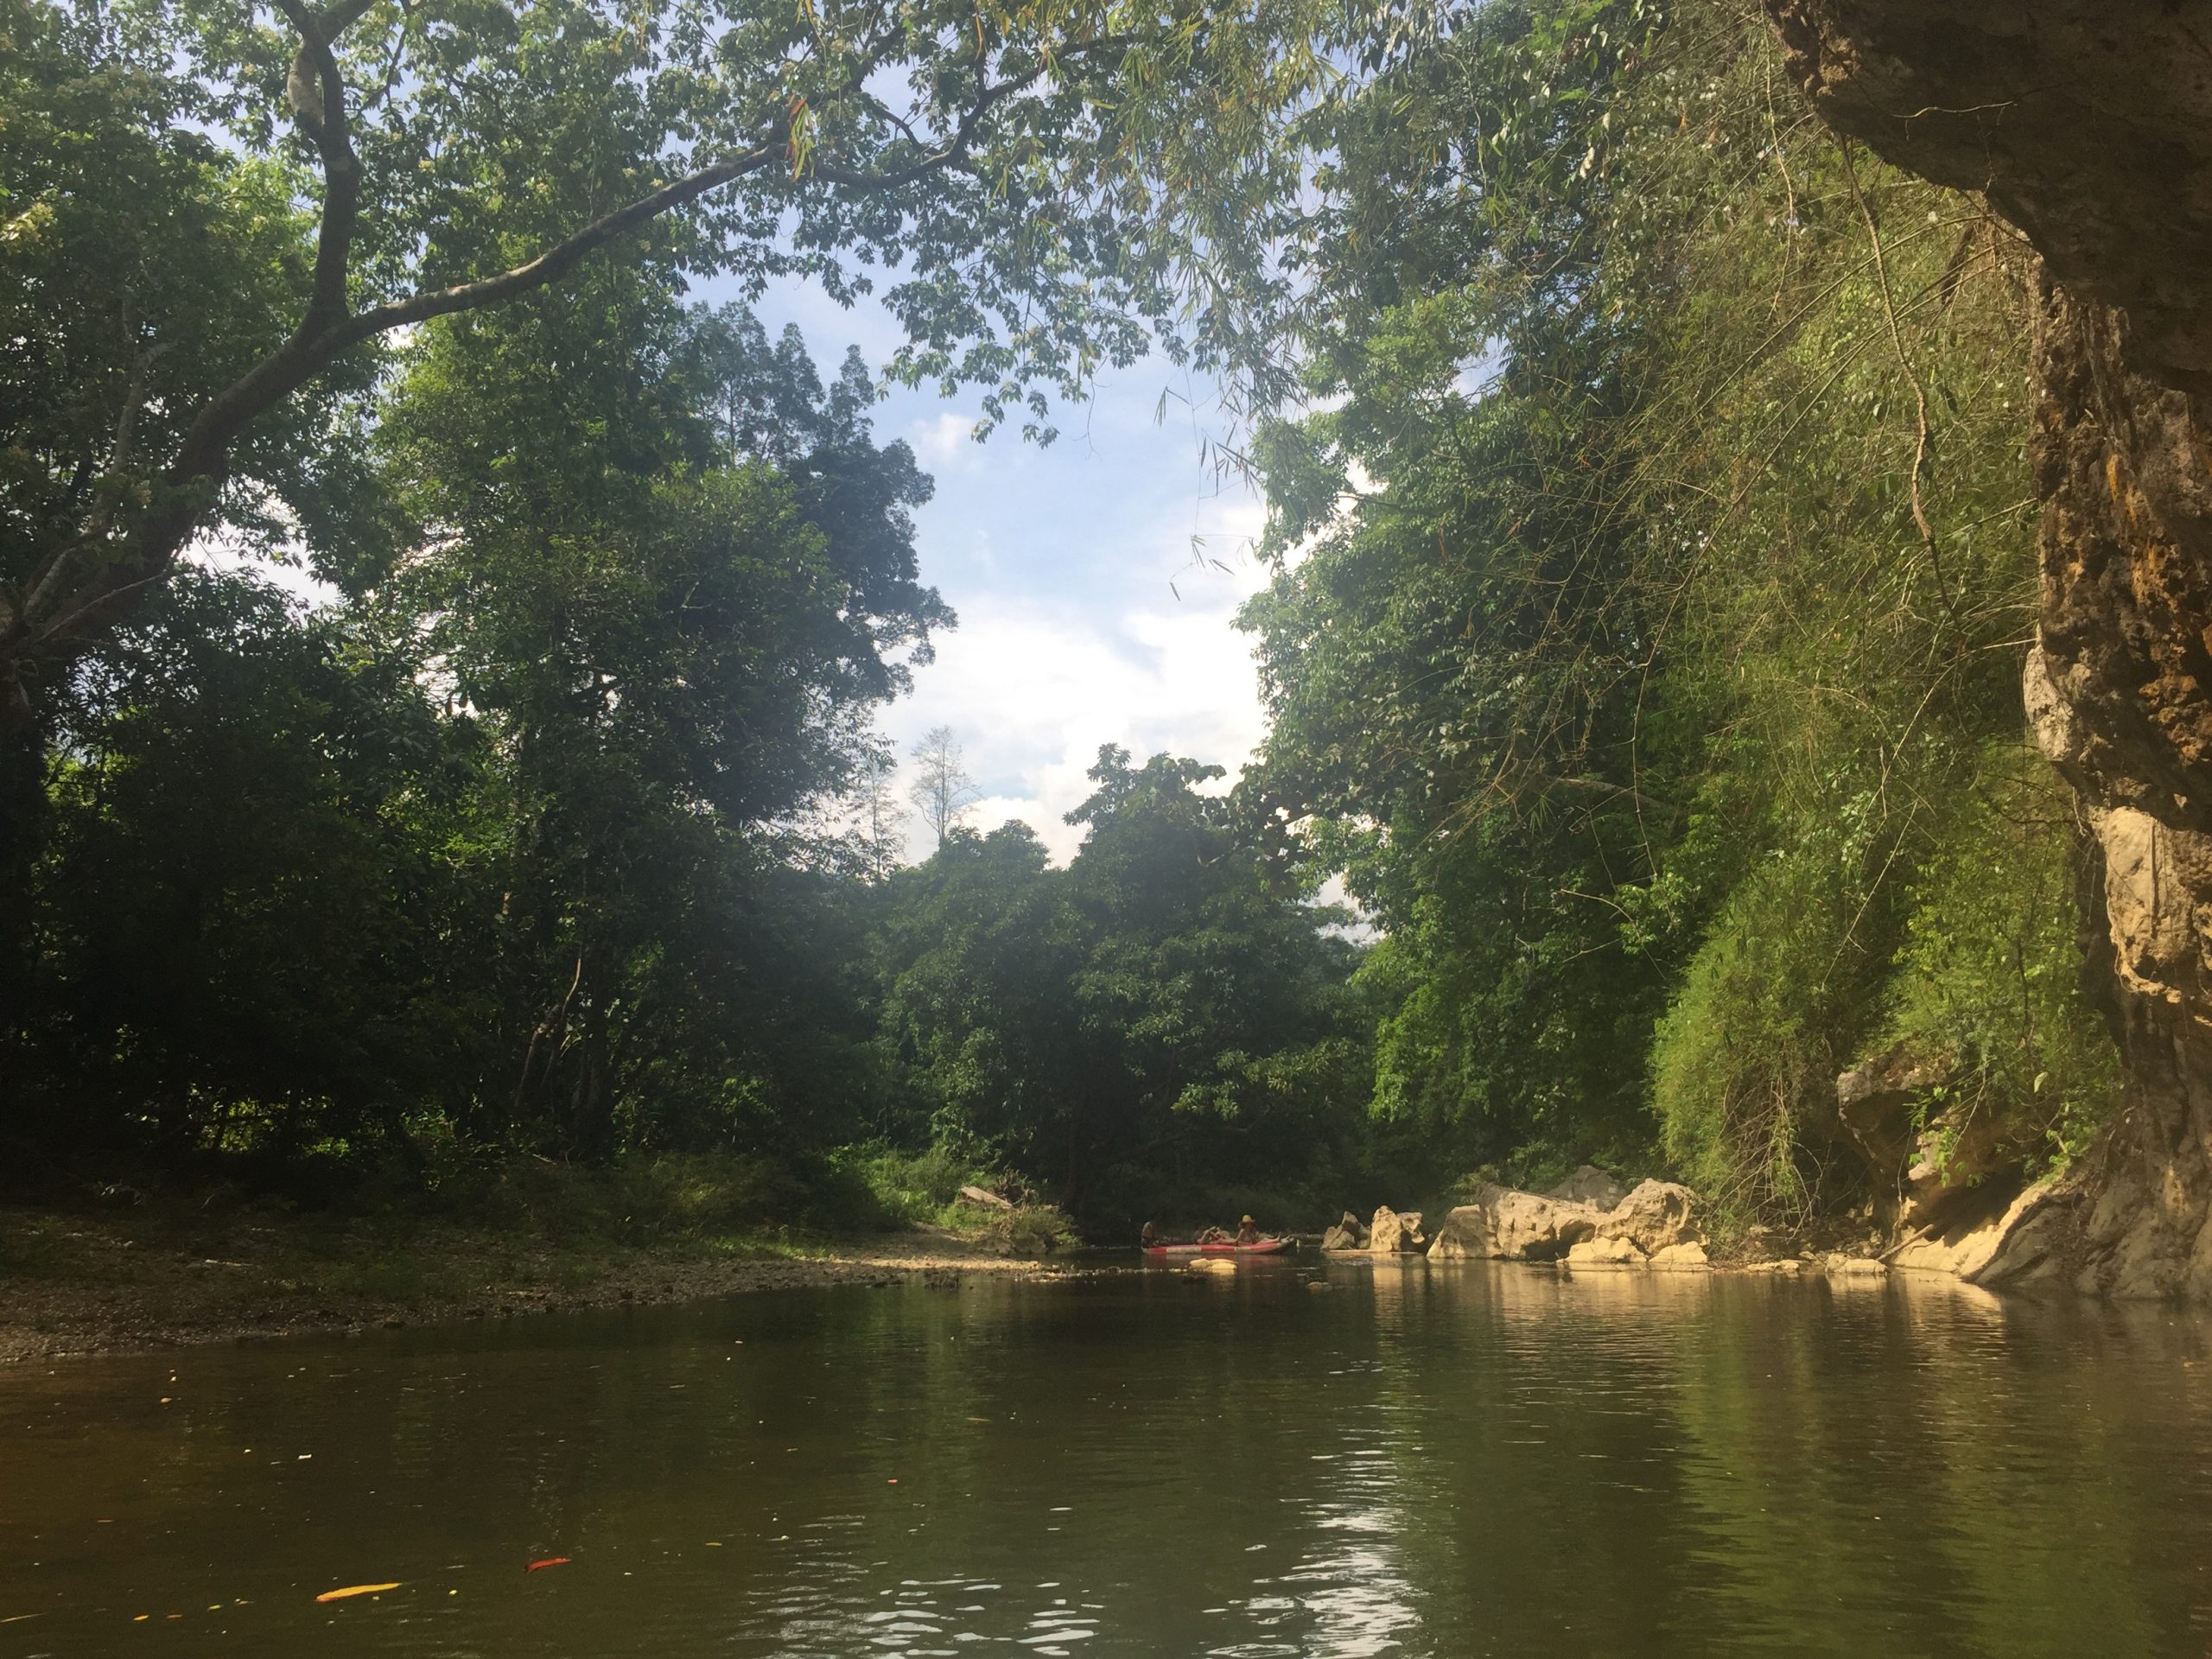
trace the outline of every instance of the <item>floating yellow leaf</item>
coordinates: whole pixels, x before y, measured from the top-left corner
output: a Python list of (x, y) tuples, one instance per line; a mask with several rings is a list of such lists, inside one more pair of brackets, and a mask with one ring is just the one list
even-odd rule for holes
[(358, 1585), (334, 1589), (318, 1594), (315, 1599), (319, 1603), (326, 1603), (362, 1595), (388, 1591), (401, 1587), (398, 1581)]

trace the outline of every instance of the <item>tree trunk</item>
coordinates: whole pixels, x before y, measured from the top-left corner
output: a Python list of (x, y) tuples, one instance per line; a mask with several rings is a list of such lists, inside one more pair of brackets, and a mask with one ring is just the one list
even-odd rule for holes
[(15, 1147), (18, 1154), (33, 1144), (43, 1125), (34, 1125), (34, 1104), (23, 1081), (29, 1075), (25, 1062), (36, 990), (33, 878), (49, 817), (44, 743), (35, 726), (17, 726), (0, 717), (0, 1147)]
[(2125, 1111), (2079, 1174), (1985, 1280), (2064, 1274), (2083, 1287), (2122, 1295), (2212, 1295), (2212, 3), (2182, 0), (2152, 8), (2093, 0), (1767, 0), (1795, 77), (1828, 124), (1937, 183), (1980, 191), (2033, 243), (2044, 261), (2035, 356), (2034, 486), (2042, 507), (2039, 639), (2026, 666), (2026, 704), (2038, 741), (2076, 791), (2104, 873), (2087, 967), (2107, 990), (2128, 1080)]

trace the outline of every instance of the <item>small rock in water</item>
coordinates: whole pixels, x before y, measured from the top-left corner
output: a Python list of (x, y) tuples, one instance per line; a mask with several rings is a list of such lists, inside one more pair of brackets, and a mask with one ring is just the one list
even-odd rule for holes
[(1369, 1227), (1348, 1210), (1341, 1217), (1338, 1222), (1325, 1230), (1320, 1242), (1320, 1247), (1324, 1251), (1362, 1249), (1367, 1247)]
[(1570, 1247), (1564, 1261), (1570, 1268), (1586, 1269), (1637, 1268), (1646, 1265), (1649, 1258), (1629, 1239), (1618, 1237), (1583, 1239)]
[(1831, 1276), (1848, 1278), (1872, 1278), (1886, 1276), (1889, 1271), (1887, 1265), (1878, 1260), (1835, 1254), (1827, 1258), (1826, 1270)]
[(1395, 1212), (1387, 1206), (1377, 1208), (1370, 1229), (1368, 1246), (1369, 1253), (1379, 1255), (1418, 1253), (1426, 1249), (1428, 1241), (1423, 1228), (1422, 1212)]

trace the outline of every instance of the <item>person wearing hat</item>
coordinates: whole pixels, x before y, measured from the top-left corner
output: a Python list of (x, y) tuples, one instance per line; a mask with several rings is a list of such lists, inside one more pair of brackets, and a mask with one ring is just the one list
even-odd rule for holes
[(1236, 1243), (1247, 1245), (1257, 1243), (1258, 1237), (1253, 1217), (1248, 1213), (1242, 1216), (1235, 1240)]

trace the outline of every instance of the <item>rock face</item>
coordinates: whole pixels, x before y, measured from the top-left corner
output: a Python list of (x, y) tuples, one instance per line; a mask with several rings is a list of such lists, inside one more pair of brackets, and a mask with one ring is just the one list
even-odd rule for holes
[(2212, 476), (2205, 460), (2212, 419), (2212, 99), (2196, 5), (2115, 5), (2091, 0), (1767, 0), (1792, 74), (1829, 124), (1936, 182), (1981, 192), (2044, 257), (2033, 352), (2039, 392), (2030, 448), (2041, 510), (2039, 636), (2024, 676), (2026, 706), (2039, 743), (2081, 797), (2085, 826), (2082, 893), (2088, 982), (2113, 1022), (2128, 1074), (2126, 1110), (2079, 1179), (2037, 1198), (1975, 1274), (1984, 1284), (2064, 1272), (2083, 1288), (2122, 1295), (2212, 1295), (2212, 931), (2196, 919), (2212, 913)]
[(1944, 1080), (1948, 1067), (1912, 1055), (1900, 1045), (1840, 1075), (1835, 1082), (1839, 1119), (1885, 1190), (1893, 1185), (1916, 1151), (1915, 1112), (1923, 1090)]
[(1502, 1259), (1538, 1262), (1574, 1259), (1571, 1253), (1582, 1243), (1624, 1243), (1643, 1257), (1677, 1244), (1701, 1242), (1703, 1236), (1694, 1217), (1694, 1193), (1680, 1185), (1648, 1180), (1626, 1194), (1611, 1209), (1484, 1184), (1478, 1188), (1471, 1201), (1450, 1211), (1430, 1252), (1437, 1260)]
[(1443, 1260), (1494, 1259), (1550, 1262), (1564, 1257), (1574, 1244), (1593, 1236), (1605, 1213), (1588, 1205), (1553, 1198), (1487, 1183), (1478, 1187), (1471, 1203), (1452, 1209), (1430, 1249), (1432, 1257)]
[(1993, 1116), (1984, 1114), (1971, 1118), (1945, 1146), (1945, 1136), (1932, 1129), (1917, 1138), (1915, 1160), (1905, 1173), (1905, 1197), (1897, 1221), (1900, 1230), (1918, 1232), (1944, 1224), (1954, 1212), (1979, 1204), (1985, 1207), (1993, 1194), (1999, 1209), (2025, 1185), (2019, 1160), (1999, 1139)]
[(2111, 0), (1766, 0), (1793, 76), (1829, 125), (1863, 141), (1890, 162), (1954, 189), (1984, 192), (1993, 208), (2027, 235), (2060, 282), (2086, 300), (2127, 311), (2145, 371), (2176, 385), (2212, 369), (2212, 312), (2201, 274), (2212, 267), (2212, 81), (2202, 73), (2202, 16), (2194, 4), (2113, 4)]
[(1840, 1075), (1836, 1084), (1839, 1116), (1876, 1175), (1878, 1211), (1883, 1225), (1900, 1236), (1922, 1234), (1948, 1224), (1955, 1211), (1995, 1212), (2018, 1193), (2026, 1182), (2017, 1150), (2004, 1141), (1993, 1114), (1972, 1114), (1961, 1124), (1942, 1114), (1923, 1126), (1920, 1115), (1930, 1088), (1947, 1080), (1952, 1069), (1948, 1062), (1911, 1056), (1900, 1046)]
[(1649, 1255), (1675, 1245), (1702, 1242), (1703, 1234), (1694, 1216), (1697, 1196), (1689, 1188), (1677, 1184), (1647, 1179), (1631, 1191), (1598, 1223), (1598, 1237), (1624, 1239)]
[(1542, 1196), (1551, 1198), (1587, 1205), (1601, 1211), (1610, 1211), (1625, 1195), (1627, 1189), (1606, 1172), (1586, 1163)]
[[(2089, 963), (2113, 1015), (2127, 1075), (2127, 1111), (2086, 1179), (2063, 1195), (2079, 1219), (2069, 1253), (2083, 1287), (2125, 1296), (2212, 1295), (2212, 938), (2200, 920), (2212, 906), (2212, 480), (2202, 463), (2202, 433), (2212, 429), (2212, 401), (2160, 388), (2129, 367), (2127, 321), (2109, 309), (2080, 305), (2054, 287), (2044, 291), (2037, 353), (2045, 387), (2033, 451), (2044, 506), (2041, 641), (2026, 665), (2026, 698), (2037, 741), (2082, 797), (2090, 829)], [(1982, 1273), (2008, 1279), (2042, 1269), (2006, 1243)]]
[(1324, 1231), (1319, 1246), (1325, 1251), (1357, 1250), (1366, 1248), (1369, 1234), (1369, 1228), (1350, 1211), (1344, 1211), (1338, 1222)]
[(1380, 1255), (1421, 1253), (1429, 1243), (1423, 1230), (1423, 1215), (1420, 1212), (1398, 1213), (1383, 1205), (1376, 1211), (1369, 1230), (1368, 1249), (1370, 1254)]
[(1891, 1249), (1884, 1259), (1901, 1271), (1943, 1273), (1975, 1283), (2020, 1284), (2058, 1277), (2064, 1265), (2063, 1248), (2071, 1242), (2067, 1201), (2052, 1182), (2042, 1182), (2005, 1197), (1991, 1195), (1972, 1210), (1955, 1206), (1944, 1224), (1918, 1231)]

